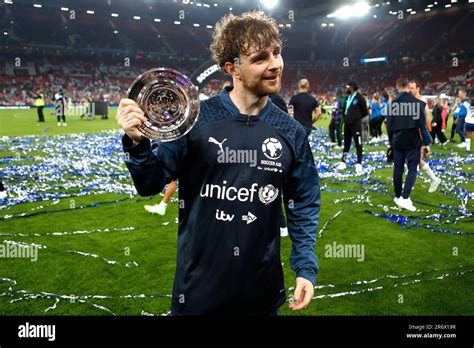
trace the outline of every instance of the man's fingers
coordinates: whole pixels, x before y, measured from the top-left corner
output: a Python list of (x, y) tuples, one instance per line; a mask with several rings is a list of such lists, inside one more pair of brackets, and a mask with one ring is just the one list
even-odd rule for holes
[(304, 286), (300, 283), (297, 283), (296, 288), (293, 295), (293, 301), (294, 302), (290, 303), (289, 308), (294, 309), (294, 307), (299, 305), (301, 302), (303, 298), (303, 294), (302, 291)]
[(137, 118), (142, 121), (145, 122), (147, 119), (141, 111), (141, 110), (139, 111), (132, 111), (128, 113), (123, 116), (123, 119), (128, 120), (132, 118)]
[(143, 122), (147, 121), (147, 118), (142, 114), (138, 114), (136, 117)]
[(145, 120), (146, 122), (146, 116), (145, 118), (144, 113), (138, 106), (134, 105), (129, 105), (122, 108), (120, 107), (117, 111), (116, 118), (119, 123), (124, 120), (128, 120), (133, 117), (133, 118), (137, 118), (144, 122)]
[(135, 112), (143, 114), (145, 113), (137, 106), (135, 105), (129, 105), (123, 108), (123, 113), (125, 114), (133, 112)]
[(121, 118), (126, 117), (129, 113), (134, 112), (144, 115), (143, 111), (139, 108), (138, 104), (133, 100), (124, 98), (120, 102), (118, 109), (117, 108), (116, 119), (118, 120)]
[(119, 104), (119, 105), (120, 108), (124, 108), (129, 105), (133, 105), (138, 107), (138, 105), (134, 100), (126, 98), (122, 98)]
[(314, 294), (314, 290), (310, 288), (306, 287), (305, 286), (304, 297), (302, 301), (302, 308), (306, 308), (309, 304), (311, 301)]
[[(290, 305), (290, 309), (295, 310), (299, 310), (305, 307), (304, 301), (302, 299), (302, 301), (295, 303), (291, 306)], [(303, 296), (305, 294), (304, 290), (303, 292)]]
[(139, 119), (140, 115), (133, 113), (132, 113), (128, 119), (123, 119), (121, 122), (122, 127), (125, 129), (130, 129), (141, 125), (144, 121), (143, 122), (140, 118)]
[(304, 300), (306, 296), (306, 291), (302, 290), (300, 296), (301, 294), (299, 301), (295, 301), (291, 306), (290, 304), (290, 309), (294, 310), (298, 310), (304, 308), (305, 306)]
[(301, 301), (302, 299), (303, 284), (299, 283), (298, 283), (295, 290), (294, 295), (294, 301), (297, 303)]
[(311, 301), (313, 296), (314, 292), (313, 290), (307, 287), (305, 287), (303, 291), (302, 289), (301, 297), (300, 301), (289, 307), (293, 310), (299, 310), (307, 307)]
[(131, 105), (129, 105), (122, 109), (118, 110), (117, 117), (120, 118), (129, 118), (131, 113), (135, 113), (143, 116), (144, 114), (144, 113), (139, 107)]
[(312, 283), (308, 280), (304, 278), (297, 277), (296, 282), (296, 288), (294, 292), (294, 302), (290, 303), (289, 308), (293, 310), (299, 310), (307, 307), (312, 299), (314, 292), (314, 288)]

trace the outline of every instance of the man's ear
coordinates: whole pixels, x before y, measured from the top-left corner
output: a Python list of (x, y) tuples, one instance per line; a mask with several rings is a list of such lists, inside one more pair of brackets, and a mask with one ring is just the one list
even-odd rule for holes
[(238, 67), (239, 66), (237, 66), (231, 62), (226, 62), (224, 66), (224, 70), (234, 78), (240, 80), (240, 73)]

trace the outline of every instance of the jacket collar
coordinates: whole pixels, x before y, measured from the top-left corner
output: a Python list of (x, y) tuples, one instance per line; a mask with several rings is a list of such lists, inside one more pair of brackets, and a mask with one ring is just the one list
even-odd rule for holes
[[(232, 101), (230, 97), (229, 92), (233, 90), (233, 86), (228, 86), (223, 89), (219, 95), (220, 100), (221, 100), (224, 106), (229, 112), (232, 116), (241, 115), (242, 115), (238, 109)], [(268, 98), (268, 100), (265, 106), (264, 107), (260, 112), (258, 116), (260, 118), (267, 116), (273, 104), (270, 98)]]

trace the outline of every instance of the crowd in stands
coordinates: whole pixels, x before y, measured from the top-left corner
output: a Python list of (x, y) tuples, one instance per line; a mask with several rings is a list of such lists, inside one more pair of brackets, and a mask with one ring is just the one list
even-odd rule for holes
[[(45, 59), (32, 62), (28, 61), (28, 69), (16, 69), (9, 62), (0, 67), (0, 105), (34, 105), (36, 93), (40, 90), (44, 91), (46, 104), (51, 105), (55, 93), (61, 88), (69, 100), (75, 103), (82, 103), (89, 99), (105, 101), (112, 105), (124, 97), (129, 86), (140, 73), (157, 66), (164, 66), (174, 68), (188, 75), (192, 74), (195, 63), (182, 64), (169, 61), (154, 64), (133, 62), (128, 66), (124, 66), (123, 62), (106, 63), (94, 60), (89, 61), (61, 62), (57, 58), (52, 62)], [(360, 67), (324, 69), (319, 68), (307, 69), (295, 69), (290, 65), (285, 69), (281, 96), (288, 101), (291, 96), (295, 94), (296, 82), (301, 78), (306, 78), (311, 81), (313, 92), (321, 99), (330, 100), (347, 80), (357, 80), (364, 91), (370, 95), (380, 90), (393, 88), (393, 81), (401, 75), (415, 76), (422, 83), (424, 95), (453, 95), (459, 86), (474, 87), (474, 63), (462, 62), (460, 67), (444, 69), (435, 64), (429, 64), (388, 68), (385, 63), (377, 63), (369, 67), (365, 65)], [(222, 85), (223, 80), (212, 80), (200, 91), (206, 95), (218, 93)]]

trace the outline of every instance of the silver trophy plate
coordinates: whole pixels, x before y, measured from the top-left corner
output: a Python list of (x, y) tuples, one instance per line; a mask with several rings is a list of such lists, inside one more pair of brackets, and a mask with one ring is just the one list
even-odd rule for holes
[(128, 98), (134, 100), (143, 111), (147, 120), (138, 128), (143, 135), (148, 138), (154, 140), (159, 140), (164, 142), (176, 140), (189, 132), (196, 122), (199, 114), (200, 105), (198, 89), (187, 76), (175, 70), (167, 68), (157, 68), (145, 72), (139, 76), (131, 85), (128, 91)]

